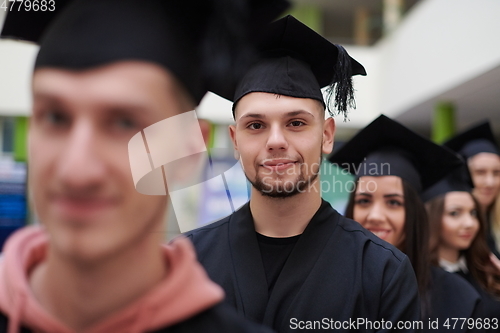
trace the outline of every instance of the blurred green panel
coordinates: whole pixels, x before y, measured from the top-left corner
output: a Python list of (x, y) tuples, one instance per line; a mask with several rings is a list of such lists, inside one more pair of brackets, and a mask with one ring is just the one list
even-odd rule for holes
[(455, 108), (453, 104), (449, 102), (438, 102), (435, 108), (433, 117), (432, 130), (432, 140), (438, 144), (441, 144), (454, 135), (456, 130), (455, 121)]
[(28, 121), (29, 123), (28, 117), (15, 117), (14, 140), (14, 157), (15, 161), (22, 162), (27, 162), (27, 143), (28, 125)]
[(321, 35), (323, 34), (323, 16), (321, 10), (318, 6), (310, 5), (298, 5), (291, 8), (292, 9), (285, 14), (290, 14), (309, 27)]

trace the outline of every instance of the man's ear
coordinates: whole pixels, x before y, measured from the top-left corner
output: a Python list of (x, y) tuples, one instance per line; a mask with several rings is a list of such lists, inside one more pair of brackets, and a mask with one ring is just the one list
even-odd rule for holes
[(325, 121), (323, 125), (323, 131), (322, 152), (325, 154), (329, 154), (332, 152), (334, 143), (334, 136), (336, 128), (335, 120), (331, 117), (330, 117), (325, 120)]
[(228, 128), (230, 137), (233, 144), (234, 150), (234, 155), (235, 159), (239, 160), (240, 159), (240, 155), (238, 149), (236, 137), (236, 126), (234, 125), (230, 125)]

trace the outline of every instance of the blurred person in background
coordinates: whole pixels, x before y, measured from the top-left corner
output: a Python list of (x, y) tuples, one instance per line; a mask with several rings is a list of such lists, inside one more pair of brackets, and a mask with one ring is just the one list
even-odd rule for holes
[(499, 320), (500, 316), (500, 270), (492, 261), (492, 257), (486, 241), (485, 222), (479, 211), (481, 206), (471, 193), (473, 186), (467, 166), (456, 170), (427, 190), (423, 195), (430, 222), (430, 257), (433, 264), (438, 265), (447, 271), (464, 277), (477, 291), (481, 296), (481, 301), (475, 315), (481, 320), (484, 329), (499, 330), (500, 326)]
[[(418, 283), (424, 332), (444, 331), (449, 329), (445, 326), (447, 318), (468, 318), (473, 316), (480, 296), (466, 281), (435, 266), (431, 267), (429, 259), (429, 230), (428, 221), (424, 205), (419, 195), (424, 190), (444, 176), (448, 171), (461, 164), (461, 160), (451, 152), (420, 136), (386, 116), (381, 115), (356, 135), (329, 158), (329, 161), (351, 172), (354, 171), (357, 178), (356, 185), (349, 198), (346, 210), (346, 217), (352, 218), (376, 236), (393, 245), (407, 255), (414, 269)], [(428, 323), (438, 319), (438, 327), (430, 327)], [(458, 327), (450, 331), (465, 332), (467, 328)]]
[[(168, 196), (147, 196), (136, 191), (132, 178), (127, 145), (133, 135), (152, 124), (194, 109), (212, 83), (220, 88), (235, 75), (247, 56), (245, 25), (252, 22), (251, 9), (266, 16), (277, 15), (284, 4), (279, 1), (246, 3), (238, 1), (78, 0), (68, 3), (58, 0), (56, 12), (9, 12), (1, 35), (40, 42), (33, 77), (33, 110), (29, 131), (29, 184), (35, 210), (42, 225), (23, 228), (8, 239), (0, 266), (0, 332), (169, 332), (263, 332), (269, 330), (240, 318), (231, 308), (222, 305), (224, 291), (209, 279), (196, 258), (193, 247), (187, 239), (181, 238), (166, 246), (161, 246), (164, 236), (162, 232)], [(266, 5), (274, 6), (267, 11), (261, 11)], [(169, 138), (173, 140), (185, 140), (189, 138)], [(255, 16), (255, 23), (264, 18)]]
[(475, 125), (459, 134), (445, 143), (446, 146), (459, 153), (467, 160), (474, 186), (472, 193), (478, 202), (480, 209), (479, 211), (486, 223), (486, 227), (484, 231), (487, 235), (487, 240), (491, 251), (500, 259), (500, 208), (495, 208), (495, 201), (497, 201), (500, 194), (500, 150), (497, 144), (490, 126), (489, 122), (486, 121), (479, 124)]
[[(347, 328), (360, 332), (388, 332), (392, 328), (379, 324), (384, 320), (396, 325), (398, 321), (413, 321), (419, 318), (417, 287), (411, 265), (406, 256), (392, 246), (373, 236), (353, 221), (343, 217), (321, 198), (318, 174), (323, 154), (331, 153), (334, 142), (335, 123), (332, 117), (330, 97), (343, 116), (353, 101), (352, 75), (366, 75), (363, 66), (349, 56), (342, 46), (334, 45), (290, 15), (270, 24), (265, 31), (259, 44), (264, 58), (252, 67), (237, 86), (234, 94), (226, 97), (234, 101), (233, 108), (235, 123), (229, 129), (236, 154), (252, 187), (250, 201), (228, 217), (188, 233), (196, 248), (199, 259), (212, 279), (223, 287), (227, 295), (226, 301), (247, 317), (270, 326), (279, 332), (291, 332), (301, 328), (316, 331), (335, 329), (333, 323), (347, 323), (359, 319), (374, 322), (377, 327), (361, 324), (356, 328)], [(320, 87), (330, 86), (326, 104)], [(326, 110), (330, 116), (325, 119)]]

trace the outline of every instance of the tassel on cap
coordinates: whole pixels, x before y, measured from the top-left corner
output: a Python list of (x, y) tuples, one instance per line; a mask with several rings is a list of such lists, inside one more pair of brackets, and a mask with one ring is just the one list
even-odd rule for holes
[(346, 120), (349, 109), (355, 109), (356, 107), (354, 95), (354, 90), (352, 80), (352, 69), (351, 58), (345, 49), (340, 45), (335, 44), (338, 51), (337, 61), (335, 62), (332, 82), (327, 89), (326, 103), (327, 109), (330, 115), (333, 116), (334, 114), (331, 109), (331, 101), (334, 97), (334, 107), (337, 111), (338, 114), (344, 114), (344, 121)]

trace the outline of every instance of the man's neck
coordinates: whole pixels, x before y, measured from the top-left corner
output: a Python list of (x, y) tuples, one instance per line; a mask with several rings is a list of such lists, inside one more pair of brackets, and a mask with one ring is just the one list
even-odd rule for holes
[(250, 207), (252, 214), (256, 231), (261, 234), (270, 237), (290, 237), (301, 234), (321, 205), (321, 198), (317, 181), (312, 184), (308, 190), (293, 196), (285, 198), (274, 198), (263, 195), (253, 188), (250, 203)]
[(128, 249), (104, 261), (91, 265), (80, 265), (69, 259), (61, 256), (49, 246), (46, 260), (35, 268), (30, 277), (30, 284), (36, 298), (47, 311), (57, 318), (67, 326), (77, 331), (81, 331), (87, 329), (116, 311), (125, 307), (144, 295), (162, 280), (167, 273), (167, 269), (158, 237), (154, 235), (139, 245), (132, 246)]

